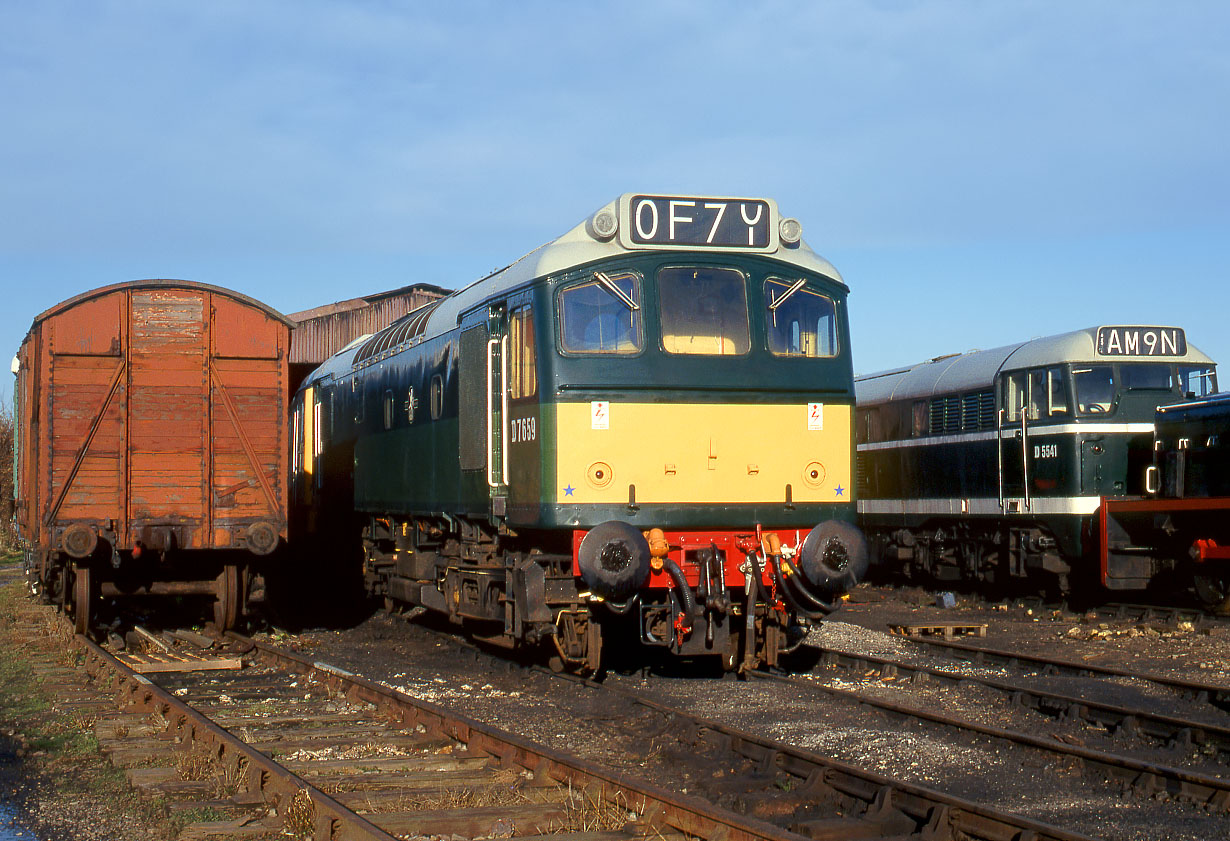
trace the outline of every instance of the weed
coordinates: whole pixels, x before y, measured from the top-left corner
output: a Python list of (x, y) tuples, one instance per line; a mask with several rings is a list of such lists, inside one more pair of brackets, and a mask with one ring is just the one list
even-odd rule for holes
[(183, 755), (176, 764), (180, 780), (191, 781), (201, 781), (211, 779), (214, 775), (214, 763), (211, 757), (205, 754), (197, 752), (191, 752)]
[(296, 839), (303, 839), (310, 838), (314, 832), (316, 812), (310, 793), (306, 788), (296, 792), (282, 814), (285, 833)]
[(230, 797), (243, 789), (247, 783), (248, 761), (247, 757), (240, 757), (237, 762), (220, 772), (218, 778), (218, 797)]
[(622, 830), (630, 821), (635, 821), (643, 810), (629, 805), (622, 790), (615, 792), (613, 797), (608, 797), (604, 787), (597, 791), (573, 789), (569, 784), (569, 796), (565, 802), (566, 816), (562, 825), (550, 827), (555, 832), (593, 832)]

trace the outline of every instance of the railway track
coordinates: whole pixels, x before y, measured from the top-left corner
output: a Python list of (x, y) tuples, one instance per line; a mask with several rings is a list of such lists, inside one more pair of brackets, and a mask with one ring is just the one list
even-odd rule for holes
[[(1006, 727), (977, 723), (958, 716), (944, 714), (890, 701), (868, 692), (822, 685), (811, 679), (760, 671), (751, 673), (753, 677), (870, 708), (900, 719), (915, 720), (995, 739), (1072, 761), (1146, 797), (1163, 792), (1191, 803), (1219, 810), (1230, 810), (1230, 780), (1063, 741), (1050, 736), (1040, 736)], [(1089, 726), (1107, 731), (1109, 735), (1148, 740), (1170, 747), (1193, 745), (1225, 765), (1230, 758), (1230, 729), (1187, 720), (1151, 714), (1143, 710), (1110, 706), (1049, 692), (903, 664), (881, 658), (842, 655), (839, 662), (827, 658), (827, 663), (892, 680), (944, 682), (953, 686), (974, 684), (1003, 693), (1015, 704), (1045, 714), (1079, 720)]]
[(1181, 698), (1198, 703), (1208, 703), (1230, 712), (1230, 687), (1204, 682), (1173, 678), (1156, 674), (1102, 666), (1060, 658), (1026, 654), (1019, 652), (927, 637), (903, 637), (910, 643), (924, 650), (980, 666), (997, 666), (1027, 674), (1048, 675), (1063, 675), (1086, 678), (1090, 677), (1141, 681), (1163, 688)]
[[(1006, 600), (994, 600), (973, 592), (961, 591), (960, 598), (965, 602), (972, 602), (978, 609), (986, 611), (1012, 609), (1046, 613), (1060, 612), (1093, 618), (1144, 623), (1158, 623), (1173, 626), (1186, 622), (1198, 627), (1230, 625), (1230, 616), (1215, 609), (1187, 604), (1154, 604), (1105, 602), (1074, 605), (1067, 601), (1052, 601), (1039, 596), (1019, 596)], [(901, 594), (904, 588), (886, 584), (882, 584), (851, 599), (852, 604), (874, 604), (887, 599), (887, 595), (876, 590), (882, 588), (896, 594), (903, 601), (911, 601)], [(941, 590), (929, 593), (927, 603), (932, 603), (940, 592), (950, 592)]]
[[(621, 707), (620, 718), (660, 749), (673, 750), (722, 771), (721, 797), (709, 799), (678, 792), (540, 745), (356, 675), (266, 646), (253, 646), (247, 669), (218, 672), (170, 672), (142, 677), (96, 644), (77, 638), (87, 653), (87, 669), (123, 699), (128, 723), (112, 725), (112, 755), (132, 759), (167, 751), (208, 758), (231, 784), (230, 805), (256, 808), (253, 814), (214, 828), (227, 837), (273, 837), (279, 832), (320, 839), (383, 839), (444, 833), (478, 838), (508, 834), (610, 841), (626, 837), (772, 839), (871, 837), (896, 838), (1080, 841), (1084, 836), (852, 767), (670, 708), (588, 684)], [(174, 767), (162, 771), (170, 788), (193, 789), (190, 781), (172, 779)], [(133, 713), (151, 716), (162, 726), (134, 725)], [(210, 837), (211, 827), (198, 828), (195, 837)]]
[(442, 834), (478, 837), (551, 834), (565, 839), (597, 823), (607, 830), (598, 839), (660, 835), (666, 838), (790, 839), (798, 837), (754, 818), (739, 816), (706, 803), (607, 773), (601, 768), (320, 663), (267, 648), (254, 650), (256, 664), (239, 672), (170, 672), (156, 676), (161, 686), (129, 670), (119, 659), (84, 639), (88, 668), (101, 680), (112, 674), (128, 708), (147, 712), (168, 723), (162, 731), (138, 739), (129, 753), (175, 749), (213, 758), (223, 766), (222, 776), (235, 782), (235, 804), (271, 804), (277, 817), (246, 826), (252, 831), (271, 831), (289, 825), (297, 836), (344, 841)]

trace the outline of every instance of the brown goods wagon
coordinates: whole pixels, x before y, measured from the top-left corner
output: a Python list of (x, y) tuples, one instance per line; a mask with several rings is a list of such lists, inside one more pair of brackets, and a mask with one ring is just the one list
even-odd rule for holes
[(16, 516), (34, 589), (73, 612), (78, 630), (85, 631), (100, 600), (140, 595), (214, 596), (214, 621), (222, 628), (233, 626), (244, 611), (249, 588), (259, 589), (262, 572), (286, 536), (286, 487), (289, 320), (266, 305), (224, 288), (177, 280), (145, 280), (102, 287), (64, 302), (37, 316), (19, 351), (16, 368)]

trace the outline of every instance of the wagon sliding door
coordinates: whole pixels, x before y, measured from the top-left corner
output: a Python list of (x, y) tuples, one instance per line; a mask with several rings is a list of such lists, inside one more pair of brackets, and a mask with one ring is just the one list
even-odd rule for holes
[(174, 289), (141, 289), (131, 292), (129, 379), (129, 509), (130, 541), (141, 540), (143, 529), (166, 529), (152, 542), (166, 546), (168, 535), (175, 545), (185, 548), (203, 545), (209, 538), (200, 531), (207, 526), (208, 492), (209, 412), (207, 296), (204, 292)]
[(285, 420), (282, 414), (284, 355), (278, 324), (262, 312), (206, 290), (142, 289), (132, 291), (129, 377), (130, 539), (167, 549), (223, 548), (241, 545), (247, 526), (262, 520), (279, 532), (284, 522)]

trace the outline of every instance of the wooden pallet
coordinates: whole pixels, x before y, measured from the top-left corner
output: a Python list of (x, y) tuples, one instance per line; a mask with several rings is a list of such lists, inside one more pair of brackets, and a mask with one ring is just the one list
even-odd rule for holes
[(132, 653), (119, 653), (114, 656), (137, 673), (174, 672), (183, 672), (209, 670), (233, 670), (242, 668), (242, 658), (236, 655), (214, 654), (198, 654), (187, 651), (174, 650), (166, 652), (156, 652), (140, 654)]
[(916, 637), (931, 636), (941, 636), (945, 639), (952, 639), (958, 636), (967, 636), (986, 637), (988, 624), (956, 623), (929, 623), (925, 624), (889, 624), (890, 633), (896, 635)]

